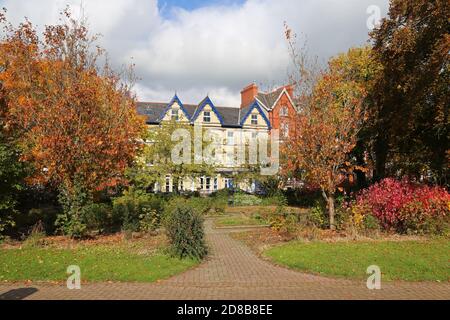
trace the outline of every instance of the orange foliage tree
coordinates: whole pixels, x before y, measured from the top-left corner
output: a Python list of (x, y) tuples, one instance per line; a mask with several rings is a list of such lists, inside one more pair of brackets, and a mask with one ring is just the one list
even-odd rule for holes
[(124, 171), (134, 160), (139, 147), (138, 139), (144, 127), (144, 122), (136, 113), (134, 96), (130, 92), (131, 82), (123, 80), (123, 74), (116, 74), (105, 62), (100, 68), (100, 58), (104, 59), (104, 51), (96, 47), (92, 50), (96, 37), (90, 37), (84, 22), (76, 21), (67, 10), (63, 12), (61, 25), (47, 26), (41, 40), (32, 24), (27, 20), (16, 28), (6, 21), (4, 12), (0, 16), (5, 36), (0, 41), (0, 98), (3, 102), (0, 112), (4, 125), (3, 130), (19, 136), (19, 143), (23, 151), (23, 160), (33, 164), (34, 174), (28, 179), (31, 184), (50, 184), (58, 188), (69, 203), (81, 190), (90, 195), (94, 192), (117, 184), (123, 180)]
[(349, 155), (356, 145), (357, 137), (363, 118), (363, 104), (366, 94), (364, 86), (348, 77), (346, 67), (343, 63), (346, 59), (338, 58), (330, 60), (328, 70), (320, 73), (308, 99), (304, 99), (297, 116), (296, 127), (285, 147), (288, 156), (284, 171), (289, 174), (320, 187), (328, 208), (330, 228), (335, 229), (335, 194), (339, 185), (346, 177), (349, 171), (354, 170), (353, 159)]

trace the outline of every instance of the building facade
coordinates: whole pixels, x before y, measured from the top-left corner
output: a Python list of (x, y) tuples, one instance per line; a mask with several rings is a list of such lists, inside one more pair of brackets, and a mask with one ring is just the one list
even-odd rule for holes
[(257, 187), (254, 181), (241, 182), (236, 186), (233, 178), (243, 168), (239, 165), (238, 150), (242, 144), (252, 140), (268, 140), (272, 131), (276, 129), (280, 130), (280, 139), (282, 140), (289, 136), (294, 121), (295, 107), (292, 101), (292, 91), (289, 86), (280, 88), (272, 92), (266, 93), (258, 92), (258, 87), (253, 84), (241, 91), (241, 107), (230, 107), (216, 106), (210, 98), (206, 97), (198, 104), (183, 104), (176, 94), (169, 103), (145, 102), (137, 102), (138, 113), (146, 117), (146, 121), (150, 131), (154, 126), (158, 126), (165, 121), (179, 121), (209, 129), (214, 129), (214, 133), (219, 135), (222, 143), (223, 157), (217, 168), (215, 176), (193, 178), (187, 177), (179, 182), (179, 186), (174, 186), (169, 173), (165, 180), (155, 185), (154, 191), (173, 192), (176, 187), (180, 191), (198, 191), (202, 193), (211, 193), (226, 188), (236, 187), (252, 193)]

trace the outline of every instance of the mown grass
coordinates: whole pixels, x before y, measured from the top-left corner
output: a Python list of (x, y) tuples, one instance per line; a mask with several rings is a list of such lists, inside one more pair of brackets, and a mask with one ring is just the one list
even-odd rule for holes
[(262, 219), (258, 219), (253, 217), (245, 216), (228, 216), (230, 217), (225, 217), (216, 219), (215, 224), (217, 227), (238, 226), (249, 226), (260, 225), (264, 225), (267, 223)]
[(197, 264), (197, 261), (190, 259), (181, 260), (170, 256), (160, 249), (154, 252), (140, 254), (124, 247), (123, 246), (94, 246), (82, 247), (71, 249), (44, 248), (0, 249), (0, 281), (20, 281), (24, 280), (39, 281), (63, 281), (67, 279), (66, 268), (71, 265), (78, 265), (81, 270), (81, 277), (82, 281), (151, 282), (169, 277), (186, 270)]
[(382, 241), (360, 242), (293, 242), (266, 250), (263, 254), (277, 263), (296, 269), (326, 275), (359, 279), (367, 278), (366, 270), (369, 265), (376, 265), (380, 267), (383, 280), (430, 281), (448, 281), (450, 277), (450, 244), (447, 238), (427, 241)]

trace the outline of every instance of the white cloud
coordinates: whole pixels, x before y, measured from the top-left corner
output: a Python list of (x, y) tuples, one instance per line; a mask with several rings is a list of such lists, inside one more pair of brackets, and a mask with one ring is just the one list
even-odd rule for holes
[[(296, 32), (307, 35), (310, 52), (316, 54), (323, 60), (352, 46), (364, 44), (367, 39), (366, 10), (369, 5), (379, 5), (383, 14), (387, 11), (388, 0), (248, 0), (242, 5), (213, 5), (189, 11), (173, 7), (169, 18), (164, 18), (159, 11), (156, 0), (84, 0), (83, 5), (93, 31), (103, 34), (102, 45), (108, 50), (113, 62), (117, 65), (130, 62), (132, 56), (136, 71), (141, 80), (136, 89), (140, 100), (168, 101), (176, 90), (184, 103), (197, 103), (208, 93), (215, 103), (225, 105), (238, 105), (240, 89), (252, 81), (267, 86), (282, 84), (286, 78), (289, 59), (282, 26), (285, 20)], [(12, 21), (20, 21), (24, 15), (41, 26), (57, 21), (58, 13), (67, 4), (72, 5), (74, 13), (79, 12), (80, 1), (72, 0), (0, 0), (0, 5), (7, 7)]]

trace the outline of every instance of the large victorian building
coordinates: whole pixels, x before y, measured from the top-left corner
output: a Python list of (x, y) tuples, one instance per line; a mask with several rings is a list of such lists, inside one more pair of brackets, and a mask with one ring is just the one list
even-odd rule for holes
[[(175, 95), (169, 103), (143, 102), (138, 102), (138, 112), (146, 117), (146, 123), (150, 126), (157, 126), (166, 121), (180, 121), (213, 129), (220, 134), (223, 142), (224, 157), (222, 162), (217, 168), (216, 175), (212, 177), (188, 178), (178, 186), (178, 190), (197, 191), (208, 193), (226, 188), (230, 188), (233, 184), (233, 176), (240, 171), (236, 163), (236, 149), (241, 141), (260, 138), (267, 139), (275, 129), (279, 130), (280, 140), (285, 139), (294, 128), (294, 117), (296, 110), (292, 97), (292, 86), (282, 87), (272, 92), (260, 92), (254, 83), (241, 90), (241, 107), (230, 107), (216, 106), (209, 97), (204, 98), (199, 104), (185, 104)], [(174, 188), (170, 174), (163, 183), (156, 185), (156, 191), (172, 192)], [(255, 191), (255, 183), (242, 183), (238, 187), (250, 192)]]

